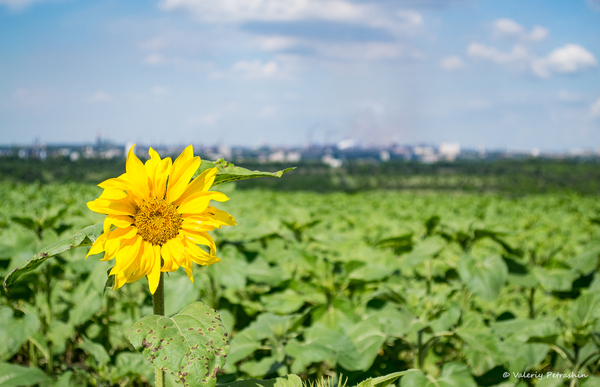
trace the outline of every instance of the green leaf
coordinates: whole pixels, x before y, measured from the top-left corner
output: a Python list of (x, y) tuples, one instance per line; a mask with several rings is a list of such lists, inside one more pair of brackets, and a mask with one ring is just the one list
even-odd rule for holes
[(54, 387), (69, 387), (71, 386), (71, 382), (72, 372), (68, 371), (66, 372), (60, 376)]
[(580, 387), (600, 387), (600, 377), (594, 376), (589, 376), (589, 377), (580, 382)]
[(53, 380), (46, 376), (43, 371), (37, 368), (23, 367), (23, 366), (5, 363), (0, 363), (0, 387), (13, 387), (32, 386), (41, 383), (51, 383)]
[(218, 387), (303, 387), (302, 380), (296, 375), (288, 375), (274, 379), (260, 380), (253, 379), (237, 381), (225, 384), (219, 384)]
[(286, 354), (293, 358), (294, 362), (292, 363), (291, 372), (297, 374), (302, 372), (311, 364), (321, 362), (325, 360), (335, 358), (334, 353), (332, 350), (324, 346), (314, 342), (313, 343), (303, 344), (294, 339), (288, 343), (284, 349)]
[(191, 282), (187, 275), (172, 275), (165, 283), (165, 315), (173, 315), (188, 305), (200, 298), (200, 290), (202, 286), (196, 279), (195, 284)]
[(589, 324), (593, 324), (600, 316), (600, 293), (593, 292), (585, 294), (576, 299), (571, 308), (569, 316), (576, 327), (583, 327)]
[(268, 172), (254, 171), (239, 167), (234, 166), (234, 164), (227, 162), (223, 158), (213, 162), (211, 161), (203, 160), (199, 168), (196, 172), (194, 178), (206, 170), (215, 167), (219, 169), (214, 181), (213, 186), (233, 181), (263, 177), (280, 177), (284, 174), (296, 168), (296, 167), (287, 168), (276, 172)]
[(280, 266), (271, 266), (263, 257), (257, 256), (247, 267), (247, 275), (249, 279), (257, 283), (265, 283), (271, 286), (278, 286), (282, 282), (290, 278), (290, 276), (284, 272)]
[(246, 329), (239, 332), (233, 337), (231, 344), (231, 349), (230, 353), (228, 357), (228, 363), (234, 364), (243, 359), (249, 356), (261, 346), (257, 331), (252, 329)]
[(82, 349), (87, 353), (91, 355), (96, 361), (99, 366), (102, 367), (110, 361), (110, 357), (103, 346), (90, 340), (84, 335), (82, 335), (83, 341), (79, 346)]
[(376, 317), (371, 317), (356, 324), (348, 333), (349, 336), (352, 341), (361, 360), (361, 370), (364, 371), (368, 370), (372, 365), (387, 337), (387, 335), (381, 331), (381, 327)]
[(225, 330), (216, 311), (200, 302), (196, 302), (186, 307), (179, 313), (171, 318), (157, 315), (146, 316), (134, 324), (127, 332), (127, 337), (134, 347), (142, 352), (147, 359), (153, 363), (155, 367), (176, 375), (180, 379), (184, 386), (197, 386), (201, 385), (211, 387), (215, 385), (217, 372), (225, 365), (225, 358), (229, 353), (229, 344)]
[(73, 248), (92, 245), (97, 238), (102, 234), (103, 226), (101, 222), (95, 225), (86, 227), (71, 237), (52, 244), (44, 248), (30, 259), (25, 261), (5, 277), (3, 284), (5, 291), (8, 291), (8, 287), (16, 281), (21, 275), (36, 269), (46, 260)]
[(374, 378), (370, 378), (365, 380), (357, 385), (356, 387), (386, 387), (390, 384), (394, 382), (399, 378), (405, 374), (417, 371), (419, 371), (415, 369), (411, 369), (403, 371), (393, 373), (387, 375)]
[(261, 297), (261, 302), (264, 304), (266, 311), (279, 314), (287, 314), (294, 313), (304, 305), (305, 301), (303, 297), (295, 291), (287, 288), (284, 292), (265, 295)]
[(442, 249), (446, 246), (446, 242), (442, 238), (438, 236), (434, 236), (427, 239), (421, 243), (415, 246), (413, 250), (405, 257), (403, 262), (411, 267), (415, 267), (429, 259), (433, 258), (440, 253)]
[(275, 372), (282, 364), (277, 362), (277, 358), (271, 356), (269, 357), (265, 357), (257, 361), (248, 361), (243, 363), (239, 368), (242, 371), (251, 377), (261, 378), (268, 374)]
[(492, 301), (497, 298), (507, 278), (508, 270), (505, 262), (498, 256), (493, 255), (482, 259), (474, 257), (470, 255), (464, 255), (458, 262), (457, 268), (461, 279), (471, 291), (486, 301)]
[(350, 273), (349, 278), (352, 279), (367, 282), (371, 282), (380, 281), (389, 276), (393, 275), (393, 270), (383, 265), (373, 263), (369, 263), (359, 268), (354, 270)]
[(36, 226), (38, 226), (38, 223), (32, 219), (28, 217), (17, 217), (15, 216), (10, 218), (12, 221), (21, 225), (30, 230), (35, 231)]
[(148, 363), (142, 354), (137, 352), (122, 352), (117, 355), (115, 367), (111, 369), (112, 373), (111, 378), (115, 384), (122, 380), (128, 376), (134, 376), (141, 375), (150, 381), (154, 376), (154, 367)]
[(241, 254), (235, 247), (228, 245), (221, 250), (220, 256), (222, 260), (218, 265), (212, 265), (207, 268), (206, 272), (215, 279), (218, 283), (226, 288), (230, 288), (238, 290), (244, 289), (246, 285), (246, 273), (248, 264), (243, 254)]
[(440, 376), (436, 378), (430, 375), (426, 376), (420, 371), (411, 372), (401, 379), (400, 387), (478, 387), (465, 365), (457, 362), (448, 362), (443, 365), (442, 371)]
[(315, 343), (319, 345), (327, 348), (334, 352), (335, 358), (340, 365), (347, 370), (352, 371), (358, 371), (362, 369), (363, 362), (352, 341), (349, 336), (337, 329), (328, 328), (321, 325), (314, 325), (305, 332), (306, 340), (311, 343)]
[(35, 313), (31, 312), (26, 313), (22, 318), (14, 318), (12, 308), (5, 306), (0, 306), (0, 359), (8, 359), (18, 352), (21, 346), (26, 342), (29, 337), (39, 330), (40, 324), (39, 318)]
[(583, 252), (574, 257), (571, 261), (573, 264), (572, 270), (582, 275), (587, 275), (592, 272), (595, 271), (598, 263), (598, 258), (600, 254), (600, 243), (594, 242), (589, 244)]
[(546, 291), (570, 291), (572, 288), (572, 283), (578, 276), (578, 274), (572, 271), (565, 269), (547, 269), (537, 266), (532, 269), (532, 273)]

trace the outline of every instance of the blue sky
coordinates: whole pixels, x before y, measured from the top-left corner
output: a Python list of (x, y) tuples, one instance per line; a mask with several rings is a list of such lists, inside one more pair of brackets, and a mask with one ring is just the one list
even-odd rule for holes
[(132, 1), (54, 0), (0, 0), (0, 144), (28, 144), (36, 137), (46, 143), (93, 142), (97, 132), (114, 141), (156, 144), (299, 145), (335, 142), (348, 139), (367, 145), (459, 142), (465, 148), (565, 150), (575, 148), (600, 148), (600, 0), (376, 0), (140, 0)]

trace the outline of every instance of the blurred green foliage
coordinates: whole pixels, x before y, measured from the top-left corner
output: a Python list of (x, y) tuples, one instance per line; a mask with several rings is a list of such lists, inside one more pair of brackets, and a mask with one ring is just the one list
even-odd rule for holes
[[(596, 385), (600, 376), (600, 279), (599, 275), (600, 228), (594, 221), (600, 209), (597, 197), (572, 194), (553, 194), (510, 197), (488, 194), (370, 190), (353, 194), (343, 193), (280, 192), (254, 189), (236, 190), (232, 184), (218, 187), (232, 199), (218, 206), (237, 217), (238, 226), (215, 231), (221, 262), (208, 268), (194, 266), (194, 285), (183, 272), (170, 273), (165, 282), (166, 314), (171, 316), (198, 299), (218, 311), (231, 338), (231, 351), (218, 382), (227, 383), (246, 378), (272, 378), (294, 373), (307, 380), (342, 372), (353, 386), (369, 377), (378, 377), (413, 368), (420, 369), (400, 378), (400, 386), (486, 386), (507, 385), (532, 386), (537, 380), (513, 377), (513, 372), (580, 372), (592, 376), (580, 382), (582, 387)], [(141, 317), (152, 313), (151, 299), (145, 279), (103, 294), (107, 272), (113, 262), (99, 262), (100, 255), (84, 259), (87, 248), (70, 250), (44, 262), (37, 270), (25, 274), (0, 295), (0, 371), (30, 376), (28, 384), (9, 385), (142, 386), (152, 381), (152, 365), (126, 340), (127, 329)], [(30, 184), (0, 183), (0, 278), (46, 246), (104, 218), (87, 210), (85, 203), (99, 195), (101, 188), (83, 184)], [(45, 287), (51, 277), (51, 300), (46, 299)], [(569, 386), (569, 378), (559, 381)]]

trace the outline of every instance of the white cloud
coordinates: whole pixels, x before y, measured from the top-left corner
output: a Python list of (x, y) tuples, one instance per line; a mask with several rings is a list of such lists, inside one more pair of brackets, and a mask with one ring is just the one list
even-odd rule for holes
[(276, 109), (274, 106), (270, 105), (266, 105), (260, 110), (259, 115), (260, 118), (269, 118), (273, 117), (276, 113)]
[(345, 0), (198, 0), (162, 0), (160, 7), (166, 10), (182, 10), (190, 13), (198, 20), (204, 22), (222, 22), (241, 23), (249, 21), (282, 22), (309, 20), (317, 20), (358, 24), (387, 29), (392, 32), (402, 34), (413, 33), (419, 30), (423, 24), (423, 17), (418, 11), (401, 9), (394, 12), (390, 12), (375, 4), (359, 4)]
[(265, 51), (276, 51), (290, 48), (295, 46), (302, 42), (301, 40), (296, 38), (283, 36), (262, 36), (257, 38), (258, 44), (261, 49)]
[(7, 7), (12, 10), (18, 11), (22, 10), (26, 8), (32, 4), (38, 2), (49, 1), (47, 0), (0, 0), (0, 5), (4, 5)]
[(163, 65), (171, 66), (179, 70), (190, 71), (205, 72), (214, 68), (214, 64), (210, 62), (194, 59), (183, 57), (168, 57), (158, 53), (154, 53), (146, 56), (143, 61), (144, 64), (152, 66), (165, 66)]
[(508, 52), (501, 52), (498, 48), (474, 42), (469, 45), (466, 52), (472, 57), (497, 63), (510, 63), (524, 60), (528, 58), (529, 54), (526, 48), (517, 44)]
[(144, 60), (144, 63), (150, 65), (161, 65), (165, 63), (165, 59), (162, 55), (158, 54), (148, 54)]
[(595, 102), (591, 104), (590, 109), (590, 113), (593, 118), (595, 118), (600, 117), (600, 98), (598, 98)]
[(269, 61), (264, 63), (260, 60), (250, 61), (242, 60), (235, 63), (232, 67), (233, 72), (238, 73), (248, 78), (272, 78), (277, 77), (281, 75), (280, 66), (276, 61)]
[(477, 98), (468, 101), (467, 106), (468, 109), (477, 110), (487, 110), (491, 109), (492, 105), (489, 101), (483, 99)]
[(587, 0), (587, 2), (591, 7), (597, 11), (600, 11), (600, 0)]
[(560, 90), (557, 94), (557, 98), (561, 101), (568, 102), (577, 102), (582, 100), (583, 98), (581, 94), (576, 93), (568, 91), (563, 89), (564, 90)]
[(545, 39), (549, 34), (549, 30), (546, 28), (536, 25), (533, 29), (529, 35), (529, 39), (533, 41), (541, 41)]
[(87, 97), (86, 98), (87, 101), (95, 103), (100, 103), (109, 102), (113, 100), (113, 97), (109, 94), (104, 91), (100, 90), (95, 93)]
[(565, 74), (581, 72), (598, 66), (598, 62), (593, 54), (582, 46), (572, 44), (568, 44), (553, 51), (546, 57), (536, 59), (531, 62), (531, 67), (535, 75), (546, 78), (553, 74)]
[(353, 4), (345, 1), (337, 0), (257, 0), (250, 1), (244, 0), (163, 0), (161, 4), (162, 8), (169, 10), (183, 9), (189, 11), (197, 18), (203, 21), (214, 22), (240, 22), (250, 20), (275, 21), (290, 21), (306, 19), (314, 19), (348, 21), (361, 19), (364, 12), (371, 7)]
[(527, 32), (524, 26), (511, 19), (505, 18), (501, 18), (494, 21), (493, 26), (493, 36), (498, 38), (501, 37), (507, 37), (536, 42), (544, 40), (549, 35), (549, 30), (538, 25), (534, 26), (531, 32)]
[(169, 89), (166, 88), (161, 86), (154, 86), (151, 90), (152, 94), (157, 95), (164, 95), (169, 93)]
[(367, 42), (365, 43), (340, 43), (320, 42), (315, 44), (314, 47), (318, 54), (326, 58), (345, 59), (372, 60), (397, 58), (404, 52), (399, 45), (395, 43)]
[(11, 96), (11, 100), (19, 106), (22, 107), (34, 108), (46, 106), (58, 97), (51, 92), (51, 91), (39, 88), (30, 88), (18, 87)]
[(464, 61), (458, 56), (447, 56), (441, 60), (439, 64), (442, 69), (451, 71), (461, 69), (465, 67)]
[(207, 125), (211, 125), (217, 122), (221, 117), (219, 114), (215, 113), (210, 113), (200, 116), (191, 116), (186, 119), (186, 124), (189, 126)]

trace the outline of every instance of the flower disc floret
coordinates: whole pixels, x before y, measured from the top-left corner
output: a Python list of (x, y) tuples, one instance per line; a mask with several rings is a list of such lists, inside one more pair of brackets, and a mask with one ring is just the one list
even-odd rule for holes
[[(236, 224), (235, 219), (229, 214), (209, 205), (211, 201), (228, 201), (227, 196), (219, 192), (209, 191), (217, 173), (217, 168), (209, 168), (192, 180), (201, 163), (200, 157), (193, 157), (193, 149), (190, 144), (173, 163), (169, 157), (163, 159), (150, 147), (150, 159), (144, 163), (130, 150), (127, 157), (125, 174), (105, 181), (98, 185), (105, 190), (98, 199), (88, 203), (88, 207), (93, 211), (107, 215), (104, 222), (104, 232), (94, 243), (87, 256), (104, 252), (103, 260), (117, 260), (109, 275), (115, 275), (115, 289), (144, 277), (148, 278), (150, 290), (153, 295), (159, 283), (160, 273), (176, 271), (181, 265), (193, 283), (192, 263), (208, 266), (221, 260), (216, 256), (216, 245), (208, 232), (223, 226), (232, 226)], [(205, 245), (208, 251), (198, 246)]]
[(176, 206), (160, 198), (154, 198), (148, 201), (143, 200), (141, 205), (137, 209), (136, 213), (133, 218), (134, 220), (134, 225), (137, 229), (137, 235), (141, 236), (143, 240), (155, 245), (164, 245), (167, 241), (172, 239), (177, 236), (181, 228), (182, 223), (181, 214), (177, 213)]

